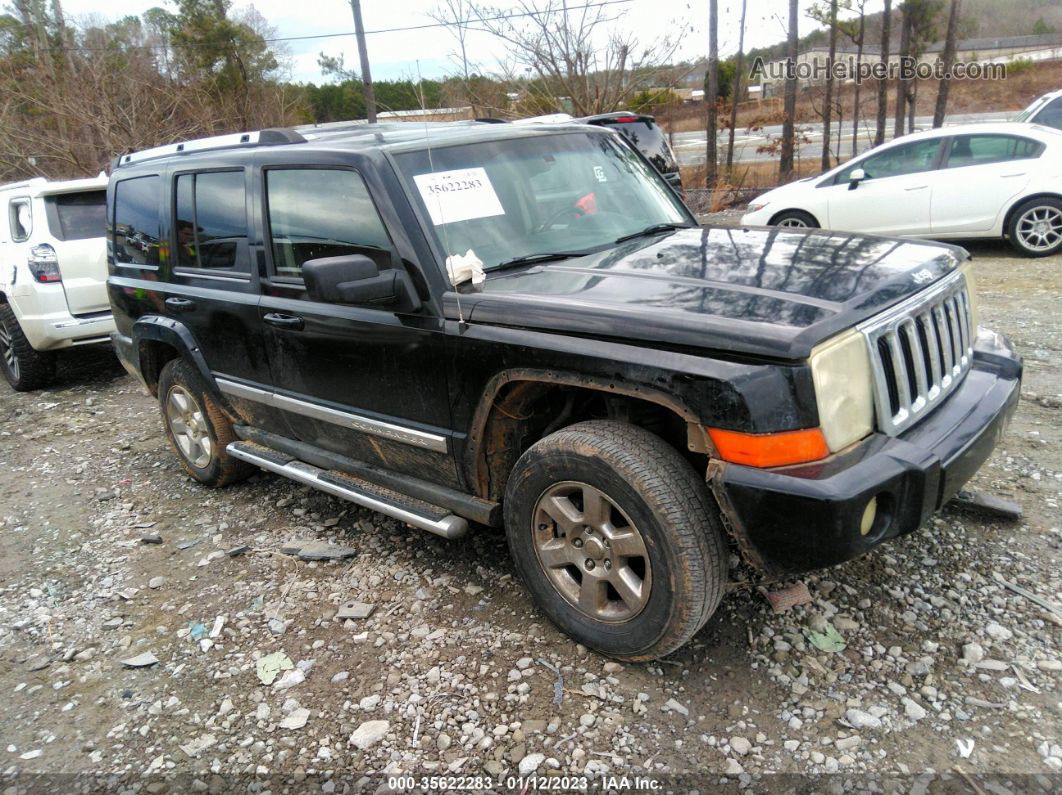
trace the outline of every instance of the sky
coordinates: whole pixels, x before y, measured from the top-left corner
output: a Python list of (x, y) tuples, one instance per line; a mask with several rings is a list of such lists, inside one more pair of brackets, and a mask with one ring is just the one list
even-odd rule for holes
[[(347, 33), (351, 35), (286, 42), (290, 78), (297, 82), (327, 82), (317, 64), (318, 54), (343, 55), (348, 68), (358, 64), (351, 9), (348, 0), (256, 0), (252, 3), (234, 0), (233, 10), (252, 4), (275, 30), (278, 37)], [(441, 78), (456, 71), (456, 40), (444, 29), (435, 29), (372, 33), (366, 38), (374, 80), (413, 78)], [(707, 0), (634, 0), (606, 9), (616, 18), (611, 24), (623, 31), (636, 31), (642, 43), (682, 31), (684, 36), (676, 58), (694, 60), (707, 54)], [(367, 32), (433, 23), (429, 13), (441, 0), (362, 0), (363, 21)], [(784, 38), (787, 0), (747, 0), (746, 49), (769, 45)], [(122, 0), (120, 15), (112, 2), (101, 0), (63, 0), (64, 13), (71, 19), (95, 16), (111, 22), (121, 15), (138, 14), (154, 6), (176, 8), (166, 0)], [(719, 0), (719, 43), (723, 57), (737, 51), (741, 0)], [(470, 57), (486, 73), (496, 72), (499, 59), (505, 59), (505, 48), (487, 34), (474, 32), (468, 38)], [(504, 10), (515, 7), (515, 0), (493, 0), (492, 4)], [(805, 15), (801, 20), (801, 35), (812, 30), (815, 26)], [(869, 0), (868, 12), (880, 10), (883, 0)], [(570, 9), (589, 0), (567, 0)], [(811, 5), (810, 0), (801, 0), (801, 12)], [(536, 0), (540, 8), (547, 1)]]

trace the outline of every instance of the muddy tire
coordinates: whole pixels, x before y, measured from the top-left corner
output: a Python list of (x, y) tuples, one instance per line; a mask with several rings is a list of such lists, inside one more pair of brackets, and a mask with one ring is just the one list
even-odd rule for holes
[(168, 362), (160, 372), (158, 393), (163, 423), (168, 440), (186, 471), (198, 481), (208, 486), (217, 488), (245, 479), (255, 472), (256, 468), (227, 454), (224, 450), (229, 443), (237, 440), (229, 420), (203, 387), (197, 372), (184, 359), (175, 359)]
[(36, 351), (25, 336), (11, 307), (6, 303), (0, 303), (0, 370), (10, 385), (17, 391), (31, 391), (44, 387), (53, 379), (55, 372), (55, 353)]
[(728, 553), (717, 509), (703, 481), (675, 450), (651, 432), (622, 422), (592, 421), (570, 426), (539, 441), (520, 457), (507, 483), (504, 506), (507, 537), (516, 568), (540, 609), (566, 634), (603, 654), (630, 662), (661, 657), (685, 644), (704, 624), (720, 603), (726, 581)]

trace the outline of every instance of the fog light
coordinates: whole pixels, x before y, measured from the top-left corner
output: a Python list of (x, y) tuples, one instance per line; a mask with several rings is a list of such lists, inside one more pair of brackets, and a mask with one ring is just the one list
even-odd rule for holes
[(862, 515), (860, 526), (860, 532), (862, 536), (867, 536), (874, 526), (877, 510), (877, 500), (874, 496), (867, 504)]

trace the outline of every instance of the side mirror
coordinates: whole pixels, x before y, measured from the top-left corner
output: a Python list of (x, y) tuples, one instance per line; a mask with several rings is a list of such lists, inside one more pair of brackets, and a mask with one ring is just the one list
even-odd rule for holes
[(864, 169), (858, 168), (850, 172), (848, 190), (855, 190), (862, 181), (866, 179), (866, 175)]
[(365, 255), (354, 254), (308, 260), (303, 265), (302, 271), (308, 295), (312, 300), (329, 303), (391, 307), (399, 311), (414, 311), (420, 308), (420, 301), (408, 274), (394, 268), (381, 273), (375, 262)]

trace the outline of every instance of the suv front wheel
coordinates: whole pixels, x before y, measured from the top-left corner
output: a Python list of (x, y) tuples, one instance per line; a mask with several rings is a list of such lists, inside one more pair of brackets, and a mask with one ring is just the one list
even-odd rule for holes
[(185, 469), (196, 480), (210, 487), (221, 487), (246, 478), (255, 472), (256, 468), (227, 454), (226, 446), (237, 438), (227, 417), (203, 387), (196, 371), (184, 359), (173, 359), (164, 366), (159, 376), (158, 391), (161, 412), (167, 438)]
[(585, 645), (611, 657), (632, 661), (655, 659), (680, 647), (699, 630), (718, 606), (727, 576), (727, 551), (716, 508), (702, 480), (674, 449), (647, 430), (616, 421), (589, 421), (570, 426), (539, 441), (520, 457), (508, 481), (504, 503), (507, 538), (516, 567), (539, 607), (562, 630)]
[(7, 303), (0, 303), (0, 369), (11, 386), (17, 391), (31, 391), (45, 386), (53, 378), (55, 371), (55, 357), (53, 353), (35, 351), (23, 332), (14, 312)]

